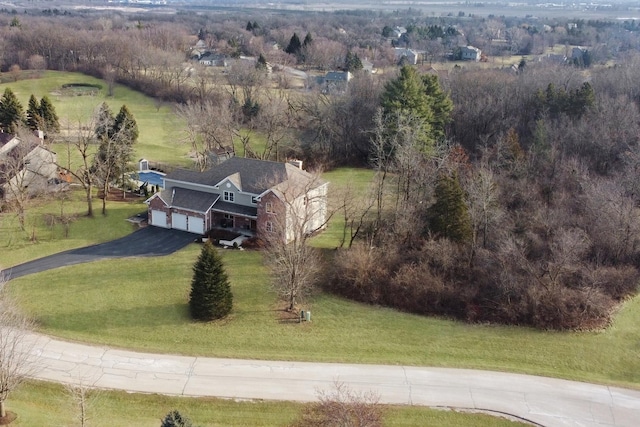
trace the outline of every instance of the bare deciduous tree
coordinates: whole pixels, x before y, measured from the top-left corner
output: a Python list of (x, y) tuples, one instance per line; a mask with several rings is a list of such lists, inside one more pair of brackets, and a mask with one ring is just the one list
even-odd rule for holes
[(211, 166), (211, 154), (221, 149), (233, 151), (233, 139), (239, 132), (234, 113), (226, 96), (220, 94), (217, 98), (200, 103), (189, 103), (178, 106), (178, 115), (184, 119), (186, 123), (185, 139), (190, 145), (198, 167), (201, 172)]
[(30, 354), (33, 344), (27, 336), (33, 329), (33, 322), (19, 311), (16, 303), (6, 290), (6, 279), (0, 272), (0, 419), (7, 421), (8, 415), (5, 406), (6, 399), (20, 384), (26, 380), (33, 369), (33, 365)]
[(320, 256), (316, 248), (309, 245), (310, 236), (325, 227), (331, 215), (327, 214), (326, 197), (327, 185), (319, 179), (319, 175), (315, 174), (313, 178), (304, 183), (299, 180), (290, 179), (279, 185), (276, 190), (262, 199), (271, 198), (273, 208), (263, 234), (267, 250), (267, 259), (272, 271), (274, 289), (287, 304), (287, 310), (294, 310), (298, 302), (306, 297), (316, 284), (320, 267)]
[[(85, 193), (85, 197), (87, 205), (87, 216), (93, 217), (93, 189), (97, 182), (93, 167), (96, 148), (93, 121), (87, 124), (78, 119), (77, 129), (72, 129), (69, 123), (66, 134), (65, 141), (67, 148), (67, 161), (66, 165), (58, 163), (58, 166), (71, 174), (82, 187)], [(72, 151), (76, 151), (80, 158), (80, 165), (71, 165), (71, 161)]]
[(74, 409), (74, 418), (80, 427), (88, 427), (90, 419), (89, 413), (99, 397), (100, 392), (90, 387), (85, 379), (81, 378), (74, 383), (65, 385), (66, 392), (72, 401)]
[(468, 195), (467, 199), (473, 230), (473, 238), (472, 242), (474, 247), (478, 247), (479, 245), (483, 248), (487, 248), (487, 241), (489, 234), (489, 227), (498, 222), (501, 216), (501, 212), (498, 201), (498, 190), (493, 176), (493, 172), (489, 169), (482, 167), (470, 179), (466, 189)]

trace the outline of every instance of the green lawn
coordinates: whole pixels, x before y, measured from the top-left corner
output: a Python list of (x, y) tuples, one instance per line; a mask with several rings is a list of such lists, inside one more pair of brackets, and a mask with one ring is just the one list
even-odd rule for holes
[(402, 313), (390, 309), (367, 306), (324, 294), (318, 295), (303, 307), (312, 311), (312, 322), (303, 324), (283, 322), (269, 285), (268, 275), (259, 252), (226, 250), (221, 253), (231, 279), (235, 305), (231, 318), (210, 324), (193, 323), (188, 319), (187, 303), (192, 267), (201, 247), (194, 244), (169, 257), (110, 260), (63, 268), (14, 280), (9, 285), (23, 307), (36, 318), (42, 332), (63, 338), (148, 351), (226, 357), (462, 367), (520, 372), (636, 387), (640, 384), (640, 360), (637, 356), (637, 344), (640, 340), (640, 297), (628, 302), (620, 311), (613, 326), (606, 331), (587, 333), (558, 333), (511, 327), (475, 325)]
[[(113, 97), (107, 97), (107, 82), (78, 73), (45, 71), (40, 78), (22, 80), (0, 84), (0, 93), (8, 86), (17, 96), (26, 110), (30, 95), (33, 94), (39, 99), (46, 94), (50, 98), (58, 114), (63, 132), (70, 127), (77, 129), (79, 123), (86, 123), (96, 108), (103, 102), (107, 102), (115, 115), (123, 104), (126, 104), (138, 123), (140, 136), (135, 148), (135, 156), (147, 158), (152, 161), (184, 166), (192, 163), (186, 156), (189, 150), (188, 145), (179, 143), (183, 137), (184, 123), (174, 114), (169, 106), (163, 106), (158, 109), (153, 99), (120, 85), (116, 85)], [(97, 96), (68, 96), (57, 93), (63, 84), (84, 83), (101, 85), (102, 87)], [(66, 158), (59, 158), (59, 162), (64, 162)], [(56, 146), (57, 152), (62, 150)]]
[[(348, 168), (339, 168), (325, 173), (321, 176), (324, 180), (329, 182), (329, 192), (330, 204), (333, 205), (332, 211), (344, 202), (343, 192), (350, 187), (351, 194), (366, 196), (370, 193), (370, 185), (374, 176), (374, 171), (366, 169)], [(343, 210), (337, 210), (328, 225), (327, 229), (313, 239), (313, 245), (320, 248), (332, 249), (337, 247), (343, 238), (345, 220)], [(349, 231), (347, 231), (346, 240), (348, 245)]]
[[(101, 200), (97, 198), (93, 199), (95, 217), (91, 218), (86, 217), (87, 207), (82, 191), (73, 191), (68, 194), (69, 200), (61, 201), (53, 199), (34, 201), (28, 209), (25, 224), (26, 231), (20, 230), (16, 216), (10, 212), (0, 213), (0, 269), (13, 266), (30, 260), (66, 250), (98, 243), (124, 236), (132, 232), (136, 227), (124, 219), (147, 210), (140, 199), (126, 203), (118, 202), (107, 202), (107, 216), (101, 214)], [(66, 236), (64, 227), (58, 222), (52, 225), (48, 218), (61, 215), (61, 210), (64, 215), (73, 217)]]
[[(191, 419), (194, 425), (202, 427), (286, 426), (294, 420), (303, 408), (302, 404), (287, 402), (239, 401), (208, 398), (199, 399), (156, 395), (135, 394), (113, 391), (99, 391), (91, 397), (88, 409), (88, 425), (95, 427), (157, 427), (164, 416), (172, 410), (177, 410)], [(18, 418), (11, 426), (19, 427), (80, 425), (74, 418), (78, 413), (73, 401), (63, 386), (41, 382), (30, 382), (23, 385), (10, 395), (7, 404), (8, 410), (18, 413)], [(450, 412), (417, 407), (395, 407), (385, 408), (385, 425), (389, 427), (429, 426), (453, 426), (502, 427), (524, 425), (486, 415)]]

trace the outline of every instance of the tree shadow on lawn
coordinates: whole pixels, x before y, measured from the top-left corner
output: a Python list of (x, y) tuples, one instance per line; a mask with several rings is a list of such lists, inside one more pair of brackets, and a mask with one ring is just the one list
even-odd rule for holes
[(59, 330), (79, 332), (98, 332), (105, 329), (121, 327), (125, 328), (136, 327), (154, 327), (171, 325), (178, 326), (191, 322), (187, 303), (176, 303), (152, 306), (136, 307), (126, 309), (110, 307), (98, 310), (81, 311), (69, 313), (60, 313), (48, 315), (42, 315), (37, 317), (38, 324), (51, 330)]

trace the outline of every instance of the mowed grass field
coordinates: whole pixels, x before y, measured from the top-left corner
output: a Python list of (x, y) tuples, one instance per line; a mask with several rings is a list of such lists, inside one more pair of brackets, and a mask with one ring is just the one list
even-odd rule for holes
[[(184, 123), (173, 112), (170, 106), (162, 105), (159, 109), (153, 99), (120, 85), (116, 85), (112, 96), (108, 96), (108, 85), (105, 81), (78, 73), (47, 71), (39, 78), (32, 78), (0, 84), (0, 92), (4, 92), (5, 88), (9, 87), (16, 94), (26, 112), (30, 95), (33, 94), (39, 101), (43, 95), (49, 96), (60, 120), (62, 133), (77, 130), (80, 123), (85, 125), (90, 123), (90, 119), (98, 106), (103, 102), (107, 102), (115, 115), (123, 104), (127, 106), (135, 118), (139, 128), (139, 139), (135, 147), (135, 157), (169, 164), (185, 166), (191, 163), (187, 156), (190, 146), (180, 142), (184, 140)], [(99, 85), (103, 88), (94, 95), (73, 96), (60, 94), (60, 90), (64, 84), (86, 84)], [(64, 164), (66, 155), (60, 143), (54, 147), (59, 156), (59, 162)]]
[(314, 295), (302, 308), (312, 311), (312, 322), (300, 324), (283, 320), (283, 312), (270, 288), (270, 277), (259, 252), (222, 250), (225, 266), (231, 280), (234, 297), (234, 309), (230, 317), (222, 321), (206, 324), (192, 322), (188, 317), (187, 302), (193, 265), (200, 251), (200, 245), (193, 244), (169, 257), (110, 260), (62, 268), (13, 280), (8, 285), (22, 307), (36, 319), (42, 332), (67, 339), (154, 352), (226, 357), (460, 367), (519, 372), (634, 387), (640, 385), (640, 361), (638, 357), (640, 298), (629, 301), (621, 308), (612, 327), (600, 332), (568, 333), (547, 332), (515, 327), (466, 324), (449, 320), (412, 315), (385, 308), (363, 305), (322, 293)]
[[(303, 409), (303, 404), (288, 402), (254, 401), (240, 401), (206, 398), (189, 398), (144, 394), (134, 394), (123, 392), (103, 390), (89, 395), (87, 410), (87, 425), (94, 427), (157, 427), (164, 416), (172, 410), (178, 410), (181, 414), (190, 418), (195, 426), (206, 427), (283, 427), (289, 425)], [(10, 426), (21, 427), (46, 426), (71, 426), (80, 425), (77, 419), (79, 412), (77, 405), (63, 386), (40, 382), (31, 382), (23, 385), (11, 395), (8, 401), (8, 409), (18, 414), (18, 419)], [(390, 406), (384, 408), (385, 426), (392, 427), (429, 426), (474, 427), (503, 427), (525, 425), (488, 415), (461, 413), (417, 407)]]

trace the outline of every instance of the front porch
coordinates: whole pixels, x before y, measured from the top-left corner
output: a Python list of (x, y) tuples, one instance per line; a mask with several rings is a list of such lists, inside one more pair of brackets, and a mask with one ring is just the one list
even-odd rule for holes
[(257, 229), (257, 213), (256, 208), (217, 202), (214, 206), (211, 212), (211, 229), (216, 229), (227, 230), (236, 233), (252, 237), (256, 235)]

